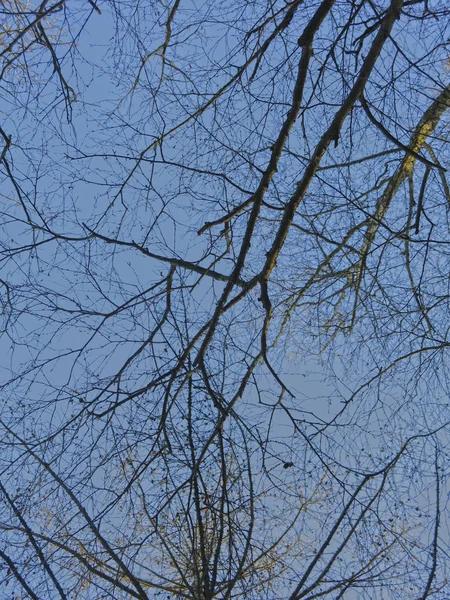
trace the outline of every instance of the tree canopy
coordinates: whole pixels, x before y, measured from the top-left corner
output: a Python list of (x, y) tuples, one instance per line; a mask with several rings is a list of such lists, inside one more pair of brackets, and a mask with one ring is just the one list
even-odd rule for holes
[(5, 599), (74, 599), (309, 600), (448, 599), (449, 406), (450, 164), (450, 9), (446, 0), (226, 0), (57, 0), (2, 0), (0, 30), (0, 301), (2, 310), (0, 424), (0, 567)]

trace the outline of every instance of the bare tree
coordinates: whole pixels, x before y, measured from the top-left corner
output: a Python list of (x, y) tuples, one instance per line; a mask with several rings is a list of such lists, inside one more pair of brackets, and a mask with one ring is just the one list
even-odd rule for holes
[(449, 531), (446, 519), (449, 467), (449, 186), (449, 8), (444, 0), (240, 1), (76, 2), (34, 3), (4, 0), (1, 30), (1, 249), (2, 363), (0, 421), (0, 557), (5, 598), (62, 599), (307, 599), (448, 598)]

